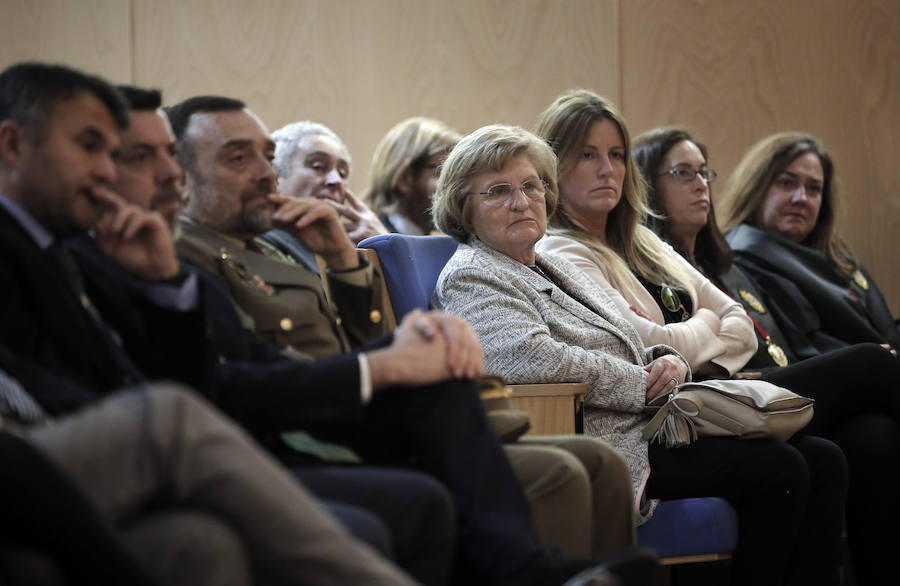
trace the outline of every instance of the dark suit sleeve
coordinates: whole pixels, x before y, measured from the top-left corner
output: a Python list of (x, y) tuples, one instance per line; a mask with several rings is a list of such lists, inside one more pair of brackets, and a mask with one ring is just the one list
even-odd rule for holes
[[(203, 302), (208, 321), (207, 329), (213, 354), (209, 359), (216, 365), (213, 383), (205, 393), (232, 417), (257, 432), (270, 432), (302, 428), (308, 424), (342, 420), (352, 420), (361, 417), (360, 376), (357, 353), (348, 353), (313, 362), (303, 362), (284, 355), (274, 346), (258, 339), (254, 333), (243, 326), (228, 296), (217, 278), (194, 266), (200, 280)], [(388, 339), (374, 342), (373, 347), (391, 343)]]
[(211, 397), (225, 412), (254, 431), (265, 432), (283, 431), (302, 428), (308, 425), (361, 419), (363, 408), (360, 395), (358, 358), (355, 354), (344, 354), (312, 363), (301, 362), (287, 357), (267, 363), (239, 362), (226, 362), (217, 368)]

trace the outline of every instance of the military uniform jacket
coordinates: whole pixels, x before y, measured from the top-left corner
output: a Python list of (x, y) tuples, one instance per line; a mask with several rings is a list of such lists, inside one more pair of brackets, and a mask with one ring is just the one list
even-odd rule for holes
[(268, 256), (261, 251), (265, 245), (254, 242), (249, 249), (240, 242), (191, 221), (182, 221), (182, 234), (177, 243), (179, 257), (204, 269), (221, 280), (246, 323), (258, 336), (282, 349), (289, 349), (313, 360), (336, 355), (358, 346), (385, 333), (386, 324), (382, 318), (382, 300), (379, 275), (374, 274), (370, 286), (357, 286), (332, 275), (326, 275), (335, 304), (331, 304), (326, 298), (320, 278), (304, 266)]
[[(863, 266), (849, 279), (838, 274), (828, 259), (818, 251), (744, 224), (730, 231), (726, 237), (736, 253), (735, 262), (747, 272), (791, 321), (793, 326), (803, 331), (814, 331), (818, 326), (824, 334), (848, 344), (871, 342), (887, 343), (900, 348), (900, 333), (881, 292)], [(799, 301), (804, 305), (813, 308), (814, 315), (796, 308)], [(820, 352), (832, 350), (832, 346), (820, 348)]]

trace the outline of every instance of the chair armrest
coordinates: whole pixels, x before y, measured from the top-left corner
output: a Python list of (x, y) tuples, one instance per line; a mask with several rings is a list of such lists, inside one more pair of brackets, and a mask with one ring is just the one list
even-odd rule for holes
[(545, 435), (574, 434), (576, 430), (576, 413), (586, 393), (586, 383), (548, 383), (540, 384), (509, 385), (508, 388), (512, 391), (511, 400), (513, 408), (529, 413), (531, 421), (531, 429), (527, 435)]
[(507, 385), (512, 392), (512, 398), (548, 396), (571, 396), (578, 397), (582, 400), (587, 390), (586, 383), (542, 383), (538, 384), (529, 384)]

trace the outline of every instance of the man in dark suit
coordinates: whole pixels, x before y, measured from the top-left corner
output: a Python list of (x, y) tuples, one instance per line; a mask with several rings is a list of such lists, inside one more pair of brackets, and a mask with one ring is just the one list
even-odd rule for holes
[[(197, 298), (197, 278), (177, 265), (164, 219), (119, 201), (107, 188), (116, 176), (112, 156), (118, 144), (117, 131), (127, 127), (127, 115), (117, 94), (95, 77), (87, 85), (75, 72), (33, 65), (12, 67), (0, 75), (0, 238), (0, 271), (5, 285), (0, 296), (2, 341), (57, 372), (88, 382), (107, 393), (125, 381), (161, 376), (191, 382), (255, 430), (279, 431), (330, 417), (321, 434), (335, 436), (372, 461), (415, 460), (418, 466), (439, 478), (451, 490), (460, 513), (462, 562), (479, 579), (493, 583), (556, 584), (592, 564), (545, 554), (537, 544), (529, 523), (527, 507), (470, 382), (434, 384), (456, 373), (468, 376), (480, 373), (480, 353), (473, 357), (465, 337), (472, 334), (439, 316), (411, 315), (379, 349), (306, 364), (288, 359), (264, 365), (240, 361), (240, 351), (227, 340), (210, 340), (204, 306)], [(59, 244), (62, 237), (77, 235), (93, 226), (96, 245), (107, 260), (82, 256), (77, 264)], [(39, 398), (46, 408), (65, 412), (95, 399), (90, 393), (48, 394)], [(446, 341), (443, 327), (455, 328), (456, 339)], [(347, 424), (336, 430), (335, 412), (342, 415)], [(116, 271), (130, 272), (130, 279), (116, 278)]]

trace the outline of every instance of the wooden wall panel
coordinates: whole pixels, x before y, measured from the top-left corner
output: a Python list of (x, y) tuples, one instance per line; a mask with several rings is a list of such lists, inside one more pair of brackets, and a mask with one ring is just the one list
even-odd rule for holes
[(0, 38), (2, 42), (0, 53), (0, 69), (17, 62), (27, 60), (39, 60), (64, 63), (96, 73), (118, 82), (131, 81), (131, 48), (130, 3), (122, 0), (1, 0), (0, 5)]
[(121, 81), (163, 88), (169, 103), (199, 93), (219, 93), (244, 98), (272, 129), (296, 119), (309, 118), (329, 124), (345, 139), (355, 159), (354, 190), (363, 189), (373, 148), (387, 129), (402, 118), (422, 114), (442, 119), (464, 133), (490, 121), (529, 125), (556, 94), (572, 87), (589, 87), (619, 102), (634, 134), (660, 124), (686, 124), (711, 146), (713, 164), (725, 179), (744, 150), (761, 136), (781, 130), (804, 129), (819, 135), (834, 152), (845, 195), (844, 233), (885, 291), (895, 314), (900, 314), (900, 276), (893, 254), (900, 246), (900, 115), (900, 1), (795, 0), (790, 2), (675, 0), (464, 0), (454, 3), (431, 0), (1, 0), (0, 5), (0, 67), (25, 59), (60, 61)]
[(843, 234), (873, 273), (885, 293), (896, 316), (900, 311), (900, 277), (895, 252), (900, 246), (900, 144), (897, 137), (900, 132), (900, 1), (888, 0), (848, 3), (837, 0), (805, 0), (775, 3), (764, 0), (728, 2), (630, 0), (622, 3), (622, 105), (633, 135), (658, 125), (685, 125), (710, 147), (712, 163), (725, 181), (744, 151), (760, 138), (778, 131), (806, 130), (820, 137), (833, 153), (844, 194)]
[(427, 115), (439, 118), (465, 132), (492, 121), (529, 125), (556, 94), (570, 87), (587, 85), (615, 96), (617, 92), (617, 8), (616, 0), (557, 2), (551, 0), (442, 2), (405, 0), (357, 1), (202, 0), (186, 3), (176, 0), (135, 0), (135, 76), (138, 83), (163, 87), (169, 103), (200, 93), (217, 93), (244, 98), (272, 130), (290, 121), (307, 118), (328, 124), (344, 139), (354, 158), (353, 187), (358, 191), (364, 187), (369, 164), (376, 143), (393, 124), (408, 116)]

